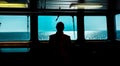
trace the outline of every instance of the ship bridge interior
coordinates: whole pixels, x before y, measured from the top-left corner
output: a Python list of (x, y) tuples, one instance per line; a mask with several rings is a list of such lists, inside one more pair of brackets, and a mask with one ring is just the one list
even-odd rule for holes
[[(55, 58), (52, 54), (52, 52), (56, 49), (50, 50), (49, 40), (49, 36), (55, 33), (56, 33), (56, 24), (59, 22), (63, 22), (65, 26), (64, 33), (70, 36), (72, 46), (70, 50), (70, 54), (71, 64), (77, 64), (82, 65), (85, 61), (85, 64), (89, 63), (91, 64), (98, 63), (106, 63), (106, 61), (114, 62), (113, 61), (112, 59), (120, 59), (120, 0), (0, 0), (0, 63), (6, 64), (8, 63), (12, 65), (13, 64), (17, 64), (15, 65), (22, 64), (34, 64), (41, 64), (39, 65), (46, 64), (55, 64), (60, 65), (61, 61), (53, 59)], [(99, 60), (103, 61), (99, 62)]]

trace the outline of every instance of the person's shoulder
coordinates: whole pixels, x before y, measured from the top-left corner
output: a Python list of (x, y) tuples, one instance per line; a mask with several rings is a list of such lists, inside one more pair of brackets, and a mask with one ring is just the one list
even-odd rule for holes
[(52, 37), (56, 36), (56, 34), (52, 34), (52, 35), (49, 36)]
[(70, 38), (70, 36), (65, 34), (64, 35), (64, 36)]

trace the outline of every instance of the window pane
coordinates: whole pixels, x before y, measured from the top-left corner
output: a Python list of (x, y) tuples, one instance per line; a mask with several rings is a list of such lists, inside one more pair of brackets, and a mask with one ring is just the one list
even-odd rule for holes
[(107, 39), (107, 27), (106, 20), (106, 16), (85, 16), (84, 19), (85, 25), (84, 23), (85, 27), (85, 39), (88, 40), (103, 40)]
[(29, 40), (30, 40), (30, 20), (29, 22), (30, 18), (29, 16), (24, 16), (16, 15), (18, 16), (8, 15), (0, 15), (0, 41), (19, 41), (24, 40), (22, 41)]
[(120, 14), (117, 14), (115, 18), (116, 18), (116, 39), (119, 40), (120, 40)]
[(0, 0), (0, 8), (28, 8), (28, 6), (29, 0)]
[(77, 29), (76, 24), (76, 20), (77, 20), (76, 16), (71, 17), (73, 16), (58, 16), (60, 17), (56, 16), (38, 16), (38, 26), (39, 38), (38, 36), (39, 40), (49, 40), (49, 35), (54, 34), (56, 31), (56, 26), (57, 22), (63, 21), (61, 22), (63, 22), (65, 26), (64, 33), (70, 36), (71, 38), (71, 40), (76, 40), (77, 36), (76, 31), (77, 30), (76, 27)]

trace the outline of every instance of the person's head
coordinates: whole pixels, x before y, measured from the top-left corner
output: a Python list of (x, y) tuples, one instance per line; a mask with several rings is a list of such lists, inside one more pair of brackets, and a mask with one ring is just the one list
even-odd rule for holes
[(64, 29), (64, 24), (62, 22), (58, 22), (56, 26), (56, 28), (58, 32), (62, 32)]

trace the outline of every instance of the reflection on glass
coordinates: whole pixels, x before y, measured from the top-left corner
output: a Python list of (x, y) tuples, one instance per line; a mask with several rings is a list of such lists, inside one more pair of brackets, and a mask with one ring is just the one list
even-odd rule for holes
[(115, 16), (116, 20), (116, 39), (119, 40), (120, 40), (120, 21), (119, 23), (120, 19), (120, 14), (118, 14)]
[(29, 4), (28, 0), (6, 0), (8, 1), (4, 0), (1, 0), (0, 3), (0, 8), (28, 8), (28, 2)]
[(30, 20), (29, 22), (30, 18), (29, 16), (24, 16), (16, 15), (18, 16), (12, 15), (0, 15), (0, 41), (20, 41), (24, 40), (22, 41), (29, 40), (30, 40)]
[(107, 38), (107, 27), (106, 20), (106, 16), (85, 16), (84, 19), (85, 24), (84, 22), (85, 30), (85, 39), (88, 40), (106, 40)]
[(76, 40), (77, 36), (76, 29), (77, 31), (76, 27), (77, 28), (76, 24), (76, 20), (77, 20), (76, 16), (71, 17), (73, 16), (38, 16), (38, 33), (39, 31), (38, 35), (39, 34), (38, 38), (40, 39), (38, 40), (49, 40), (49, 35), (56, 33), (56, 26), (57, 22), (63, 21), (61, 22), (63, 22), (65, 26), (64, 33), (70, 36), (71, 38), (71, 40)]

